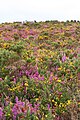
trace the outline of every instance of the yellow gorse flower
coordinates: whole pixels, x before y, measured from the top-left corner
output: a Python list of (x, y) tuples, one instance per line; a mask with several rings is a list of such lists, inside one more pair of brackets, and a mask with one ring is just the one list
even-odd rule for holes
[(48, 117), (48, 115), (45, 115), (45, 117)]
[(18, 86), (13, 88), (9, 88), (10, 92), (11, 91), (19, 90), (21, 87), (20, 85)]
[(35, 98), (36, 101), (40, 100), (38, 99), (40, 98)]
[(38, 120), (38, 117), (36, 115), (36, 120)]
[(9, 48), (10, 45), (7, 43), (5, 43), (1, 46), (3, 46), (3, 48)]
[(61, 80), (59, 79), (56, 81), (61, 82)]
[(10, 104), (12, 107), (13, 104), (10, 100)]
[(39, 40), (43, 40), (43, 36), (39, 36), (38, 38)]
[(59, 105), (60, 109), (62, 107), (66, 107), (66, 104), (64, 103), (60, 103)]
[(28, 85), (28, 83), (25, 83), (26, 88)]
[(67, 103), (67, 105), (70, 105), (71, 104), (71, 100), (68, 100)]
[(59, 67), (58, 69), (59, 71), (62, 70), (62, 67)]
[(53, 98), (52, 102), (55, 102)]
[(72, 62), (70, 62), (70, 65), (72, 65)]

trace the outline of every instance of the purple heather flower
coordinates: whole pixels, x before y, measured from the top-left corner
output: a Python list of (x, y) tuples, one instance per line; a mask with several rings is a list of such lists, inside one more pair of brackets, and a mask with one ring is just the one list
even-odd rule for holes
[(3, 114), (3, 110), (0, 106), (0, 119), (2, 119)]
[(58, 70), (58, 66), (56, 66), (55, 68), (56, 72)]
[(41, 76), (38, 76), (38, 80), (44, 80), (44, 76), (40, 77)]
[(13, 116), (13, 120), (17, 120), (16, 119), (18, 113), (17, 112), (17, 107), (15, 105), (12, 110)]
[(36, 77), (38, 77), (39, 73), (38, 74), (38, 70), (35, 74)]
[(42, 75), (41, 80), (44, 80), (44, 76), (43, 77)]
[(13, 78), (14, 82), (15, 84), (16, 82), (16, 78)]
[(48, 109), (49, 111), (50, 109), (50, 104), (47, 105)]
[(33, 112), (36, 113), (39, 108), (39, 104), (34, 104)]
[(34, 31), (32, 30), (30, 30), (29, 33), (30, 35), (34, 35)]
[(25, 71), (26, 75), (28, 75), (28, 71), (27, 70)]
[(62, 62), (65, 62), (66, 60), (66, 56), (64, 54), (62, 57)]
[(15, 99), (16, 103), (18, 103), (18, 99), (17, 95)]
[(60, 119), (59, 115), (56, 120), (60, 120)]
[(9, 38), (5, 37), (4, 40), (9, 40)]
[(63, 94), (61, 93), (63, 92), (58, 92), (59, 95)]
[(53, 78), (53, 76), (50, 76), (49, 80), (50, 78), (50, 82), (52, 82)]
[(19, 74), (20, 78), (23, 74), (22, 71), (20, 71)]

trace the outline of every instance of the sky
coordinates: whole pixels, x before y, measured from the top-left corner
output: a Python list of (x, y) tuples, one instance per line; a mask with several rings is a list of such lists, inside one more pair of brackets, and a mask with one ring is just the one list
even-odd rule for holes
[(23, 21), (34, 21), (34, 20), (38, 21), (55, 20), (63, 21), (70, 20), (80, 20), (80, 0), (0, 0), (0, 23), (6, 22)]

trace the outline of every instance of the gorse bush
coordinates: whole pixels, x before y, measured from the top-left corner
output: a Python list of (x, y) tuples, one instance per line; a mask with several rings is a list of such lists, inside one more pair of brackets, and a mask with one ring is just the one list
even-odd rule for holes
[(14, 44), (9, 47), (9, 50), (12, 50), (18, 53), (20, 53), (24, 47), (22, 42), (20, 42), (15, 44)]
[(0, 66), (2, 67), (11, 63), (19, 59), (19, 56), (15, 53), (17, 52), (7, 50), (5, 49), (0, 49)]

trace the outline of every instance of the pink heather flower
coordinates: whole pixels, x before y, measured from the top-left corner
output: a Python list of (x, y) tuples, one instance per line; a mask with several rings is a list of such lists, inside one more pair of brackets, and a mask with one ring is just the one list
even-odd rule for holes
[(26, 75), (29, 75), (29, 72), (27, 70), (25, 71)]
[(60, 120), (60, 119), (59, 115), (56, 120)]
[(29, 33), (30, 35), (34, 35), (34, 34), (33, 30), (30, 30)]
[(44, 80), (44, 76), (40, 77), (41, 76), (38, 76), (38, 80)]
[(51, 82), (53, 79), (53, 73), (51, 71), (50, 76), (49, 78)]
[(0, 78), (0, 82), (1, 81), (4, 79)]
[(16, 103), (18, 103), (18, 99), (17, 95), (15, 99)]
[(16, 78), (13, 78), (14, 82), (15, 84), (16, 82)]
[(65, 62), (66, 60), (66, 56), (64, 54), (62, 57), (62, 62)]
[(2, 119), (3, 114), (3, 110), (0, 106), (0, 119)]
[(36, 111), (39, 110), (39, 106), (41, 105), (37, 104), (34, 103), (33, 113), (34, 113), (38, 112)]
[(48, 110), (50, 110), (50, 104), (47, 105)]
[(55, 68), (56, 72), (58, 70), (58, 66), (56, 66)]
[(20, 71), (19, 74), (20, 78), (22, 75), (22, 71)]

